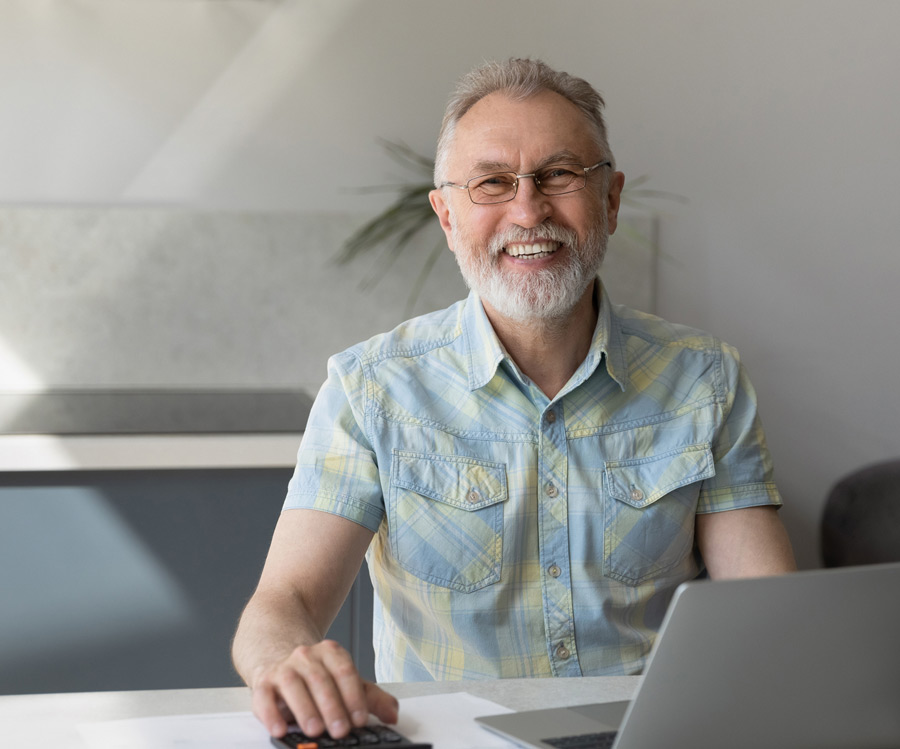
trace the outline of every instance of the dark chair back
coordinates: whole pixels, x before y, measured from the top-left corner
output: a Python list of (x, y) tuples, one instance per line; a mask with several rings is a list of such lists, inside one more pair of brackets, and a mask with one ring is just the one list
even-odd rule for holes
[(821, 523), (821, 551), (825, 567), (835, 567), (900, 561), (900, 459), (869, 466), (844, 477), (832, 489), (827, 499)]

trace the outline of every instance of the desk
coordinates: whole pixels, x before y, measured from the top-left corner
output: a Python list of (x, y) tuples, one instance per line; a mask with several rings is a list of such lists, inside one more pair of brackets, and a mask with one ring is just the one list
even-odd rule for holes
[[(79, 723), (167, 715), (248, 711), (250, 702), (249, 689), (231, 688), (0, 696), (0, 744), (6, 749), (30, 749), (35, 746), (35, 733), (42, 732), (53, 737), (53, 745), (73, 749), (83, 749), (84, 745), (75, 727)], [(587, 677), (576, 679), (521, 679), (451, 682), (401, 683), (381, 685), (399, 698), (464, 691), (514, 709), (525, 709), (591, 702), (631, 699), (641, 677)]]

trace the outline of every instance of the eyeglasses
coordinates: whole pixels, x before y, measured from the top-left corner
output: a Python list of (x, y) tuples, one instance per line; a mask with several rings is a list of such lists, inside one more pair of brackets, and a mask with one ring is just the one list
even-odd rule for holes
[(585, 188), (587, 173), (604, 166), (611, 166), (611, 161), (603, 161), (589, 167), (573, 164), (555, 164), (544, 167), (533, 173), (525, 174), (518, 174), (514, 172), (497, 172), (474, 177), (462, 185), (450, 182), (443, 182), (440, 186), (466, 190), (472, 202), (476, 204), (495, 204), (513, 200), (517, 193), (519, 181), (524, 178), (533, 178), (537, 189), (544, 195), (553, 196), (574, 192)]

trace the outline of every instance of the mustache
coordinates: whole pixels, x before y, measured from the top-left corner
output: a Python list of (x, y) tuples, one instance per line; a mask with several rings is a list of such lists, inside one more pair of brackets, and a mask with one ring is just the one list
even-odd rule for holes
[(488, 244), (488, 249), (491, 256), (499, 255), (505, 246), (515, 243), (533, 243), (539, 240), (548, 240), (572, 247), (576, 246), (578, 239), (576, 232), (552, 222), (545, 222), (538, 227), (530, 229), (513, 225), (492, 236)]

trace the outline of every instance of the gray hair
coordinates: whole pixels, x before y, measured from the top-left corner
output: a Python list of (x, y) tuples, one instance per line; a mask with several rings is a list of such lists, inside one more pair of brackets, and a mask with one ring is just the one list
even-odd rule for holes
[(584, 114), (595, 132), (596, 142), (604, 157), (612, 162), (612, 172), (615, 168), (615, 161), (608, 144), (605, 120), (602, 113), (604, 102), (600, 94), (586, 81), (561, 71), (556, 71), (540, 60), (512, 58), (503, 62), (489, 62), (475, 69), (460, 79), (448, 102), (438, 138), (434, 175), (435, 186), (439, 187), (445, 180), (447, 162), (458, 122), (478, 101), (490, 94), (499, 91), (515, 100), (524, 100), (544, 91), (552, 91), (569, 100)]

